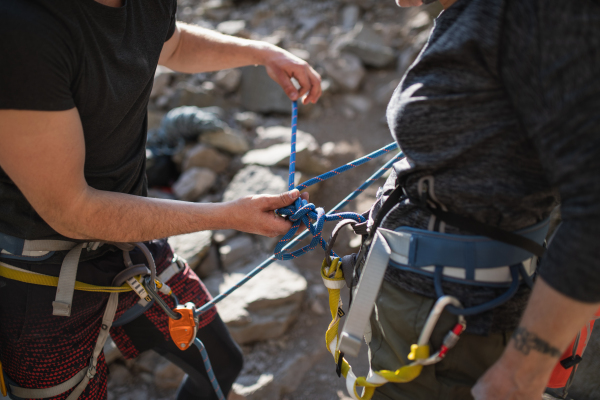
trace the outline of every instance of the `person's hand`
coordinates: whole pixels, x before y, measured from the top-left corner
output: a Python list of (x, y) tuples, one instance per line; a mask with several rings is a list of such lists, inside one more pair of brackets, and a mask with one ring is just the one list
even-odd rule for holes
[[(303, 104), (316, 103), (322, 93), (321, 86), (321, 77), (307, 62), (280, 48), (272, 45), (267, 45), (263, 51), (262, 63), (265, 67), (270, 77), (281, 86), (289, 98), (293, 101), (300, 99), (306, 95), (303, 100)], [(300, 85), (299, 90), (295, 87), (290, 78), (294, 78)]]
[(541, 399), (548, 380), (547, 374), (538, 374), (535, 368), (521, 368), (513, 365), (504, 358), (501, 358), (480, 378), (472, 389), (472, 394), (475, 400), (524, 400)]
[(285, 207), (291, 204), (300, 197), (307, 200), (309, 195), (305, 193), (300, 194), (299, 190), (295, 189), (294, 190), (282, 193), (278, 195), (256, 195), (243, 197), (231, 203), (231, 208), (232, 228), (240, 231), (272, 237), (283, 235), (291, 228), (292, 223), (286, 219), (275, 214), (274, 210)]

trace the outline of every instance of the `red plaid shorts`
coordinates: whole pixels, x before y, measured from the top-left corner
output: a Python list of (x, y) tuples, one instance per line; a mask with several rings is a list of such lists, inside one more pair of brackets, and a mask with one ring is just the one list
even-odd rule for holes
[[(18, 281), (4, 280), (5, 286), (0, 288), (0, 358), (6, 375), (19, 386), (27, 388), (46, 388), (55, 386), (69, 379), (87, 366), (99, 332), (108, 294), (76, 291), (73, 298), (71, 317), (52, 316), (52, 304), (57, 288), (26, 284)], [(101, 257), (80, 263), (77, 280), (98, 285), (109, 285), (115, 275), (124, 268), (121, 252), (109, 252)], [(187, 265), (167, 282), (181, 303), (192, 302), (199, 306), (210, 300), (211, 296), (195, 273)], [(101, 399), (106, 397), (107, 367), (103, 353), (99, 357), (96, 375), (79, 399)], [(170, 266), (173, 258), (173, 252), (165, 239), (147, 244), (155, 259), (158, 274)], [(126, 358), (134, 358), (140, 353), (122, 327), (112, 327), (110, 333), (115, 343)], [(165, 340), (170, 340), (167, 315), (156, 304), (143, 313), (163, 335)], [(124, 312), (138, 302), (139, 298), (133, 291), (119, 294), (119, 305), (115, 319), (119, 318)], [(57, 276), (57, 266), (16, 262), (12, 260), (2, 260), (7, 263), (35, 271)], [(201, 316), (199, 327), (204, 327), (214, 319), (216, 312), (214, 308)], [(131, 252), (133, 264), (146, 263), (143, 254)], [(71, 390), (50, 399), (55, 400), (66, 399)], [(161, 294), (167, 303), (174, 307), (173, 299)]]

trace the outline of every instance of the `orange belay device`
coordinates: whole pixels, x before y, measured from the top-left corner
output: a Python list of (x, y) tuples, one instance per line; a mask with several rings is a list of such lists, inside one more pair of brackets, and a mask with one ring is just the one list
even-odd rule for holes
[(194, 317), (195, 304), (191, 303), (187, 303), (184, 305), (179, 305), (173, 310), (182, 316), (178, 319), (169, 318), (168, 323), (170, 334), (173, 341), (180, 350), (185, 350), (193, 343), (196, 336), (198, 322)]

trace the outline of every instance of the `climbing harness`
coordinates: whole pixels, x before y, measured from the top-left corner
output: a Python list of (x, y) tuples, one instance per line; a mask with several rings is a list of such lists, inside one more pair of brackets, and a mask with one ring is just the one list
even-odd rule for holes
[[(332, 355), (337, 366), (338, 375), (346, 378), (347, 391), (354, 400), (367, 400), (372, 397), (376, 388), (389, 382), (400, 383), (408, 382), (419, 376), (423, 366), (435, 364), (443, 359), (448, 351), (456, 344), (461, 334), (466, 329), (466, 322), (462, 315), (458, 315), (458, 321), (452, 330), (448, 332), (439, 350), (431, 355), (429, 341), (434, 328), (444, 308), (450, 305), (460, 308), (461, 304), (457, 299), (451, 296), (443, 296), (438, 299), (428, 317), (417, 342), (411, 346), (411, 351), (407, 358), (412, 362), (394, 371), (383, 370), (379, 371), (370, 370), (367, 377), (358, 377), (353, 373), (352, 368), (344, 358), (344, 352), (340, 348), (339, 326), (341, 317), (345, 315), (343, 311), (340, 291), (346, 284), (341, 267), (342, 263), (339, 257), (332, 258), (329, 266), (326, 258), (323, 262), (321, 269), (321, 276), (329, 294), (329, 304), (332, 320), (326, 332), (326, 347)], [(374, 303), (360, 303), (358, 298), (356, 298), (350, 312), (351, 314), (359, 303), (367, 306)], [(363, 387), (362, 395), (358, 393), (357, 387)]]
[[(292, 229), (279, 241), (274, 254), (257, 267), (231, 288), (198, 309), (192, 302), (181, 305), (165, 282), (181, 270), (184, 262), (175, 256), (173, 263), (160, 276), (156, 277), (156, 267), (150, 252), (143, 243), (114, 243), (92, 242), (80, 243), (56, 240), (23, 240), (0, 233), (0, 251), (3, 258), (27, 261), (44, 261), (58, 251), (68, 251), (63, 261), (58, 278), (22, 269), (0, 262), (0, 276), (9, 279), (34, 284), (57, 287), (57, 294), (53, 306), (53, 315), (70, 316), (74, 290), (111, 293), (102, 320), (101, 329), (90, 359), (90, 364), (70, 379), (54, 387), (42, 389), (30, 389), (20, 387), (0, 370), (0, 389), (8, 388), (8, 394), (22, 398), (43, 398), (56, 396), (76, 387), (66, 400), (76, 400), (96, 373), (97, 360), (108, 337), (110, 328), (130, 322), (155, 303), (169, 316), (169, 330), (173, 341), (181, 350), (185, 350), (193, 344), (199, 349), (209, 378), (219, 400), (225, 399), (213, 372), (207, 352), (201, 341), (195, 337), (198, 327), (199, 316), (210, 309), (277, 259), (286, 260), (300, 256), (320, 245), (326, 250), (327, 246), (321, 235), (322, 229), (325, 221), (350, 219), (355, 222), (364, 223), (366, 218), (356, 213), (335, 213), (356, 197), (386, 172), (392, 165), (404, 156), (399, 152), (358, 188), (327, 213), (304, 200), (299, 199), (292, 205), (276, 211), (281, 215), (289, 217), (293, 224)], [(114, 245), (122, 250), (126, 269), (116, 276), (111, 287), (97, 286), (75, 281), (81, 250), (95, 251), (104, 244)], [(397, 150), (397, 145), (393, 143), (352, 162), (309, 180), (295, 188), (301, 190), (363, 164), (379, 156)], [(132, 308), (126, 311), (117, 322), (113, 322), (118, 303), (118, 294), (134, 290), (141, 300)], [(297, 102), (292, 103), (292, 148), (289, 183), (290, 190), (294, 188), (295, 141), (297, 120)], [(145, 256), (149, 265), (133, 265), (129, 253), (136, 246)], [(286, 252), (302, 240), (309, 232), (314, 235), (310, 244), (294, 252)], [(175, 303), (175, 309), (170, 308), (158, 292), (171, 297)], [(294, 238), (293, 237), (302, 222), (309, 228)], [(332, 249), (329, 254), (336, 256)]]

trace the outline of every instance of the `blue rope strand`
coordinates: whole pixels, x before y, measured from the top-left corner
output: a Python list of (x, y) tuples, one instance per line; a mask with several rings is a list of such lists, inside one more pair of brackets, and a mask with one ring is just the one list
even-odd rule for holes
[(292, 112), (291, 135), (291, 147), (289, 169), (288, 190), (294, 189), (295, 183), (295, 173), (296, 151), (296, 144), (297, 124), (298, 106), (297, 101), (292, 101)]
[[(233, 286), (215, 297), (213, 299), (194, 311), (194, 317), (197, 317), (212, 308), (218, 303), (230, 295), (236, 290), (262, 271), (276, 260), (275, 255), (272, 255), (255, 268)], [(351, 193), (329, 211), (326, 215), (332, 214), (346, 206), (351, 201), (357, 197), (368, 187), (377, 180), (395, 163), (404, 157), (402, 153), (398, 153), (396, 156), (388, 161), (356, 190)], [(295, 238), (285, 245), (282, 250), (290, 249), (308, 235), (308, 230), (301, 233)]]
[[(345, 219), (351, 219), (359, 223), (365, 222), (365, 218), (361, 215), (356, 213), (350, 212), (335, 214), (325, 214), (324, 210), (305, 200), (298, 198), (292, 205), (276, 210), (277, 214), (287, 217), (293, 224), (291, 228), (282, 238), (277, 244), (274, 251), (275, 258), (282, 260), (289, 260), (299, 257), (309, 252), (320, 246), (326, 251), (327, 245), (326, 241), (322, 238), (322, 230), (325, 222), (332, 221), (337, 221)], [(343, 172), (354, 168), (385, 154), (397, 149), (397, 144), (394, 142), (365, 156), (311, 179), (296, 187), (297, 189), (301, 190), (335, 176), (339, 175)], [(301, 223), (305, 225), (313, 236), (313, 238), (309, 244), (293, 252), (285, 252), (286, 245), (294, 236), (300, 227)], [(293, 182), (293, 177), (295, 168), (291, 160), (295, 158), (295, 132), (292, 128), (292, 154), (290, 158), (290, 184)], [(332, 250), (330, 256), (337, 257), (337, 254)], [(358, 188), (359, 193), (365, 189)]]
[(199, 350), (201, 354), (206, 371), (207, 371), (208, 377), (219, 400), (226, 400), (221, 390), (211, 365), (209, 357), (204, 345), (198, 338), (195, 338), (194, 343)]

